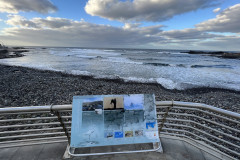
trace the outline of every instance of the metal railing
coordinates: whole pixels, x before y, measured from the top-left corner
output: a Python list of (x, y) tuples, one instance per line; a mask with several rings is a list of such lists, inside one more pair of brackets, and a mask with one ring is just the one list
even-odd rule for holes
[[(240, 114), (228, 111), (204, 104), (173, 101), (156, 101), (158, 125), (159, 125), (160, 137), (163, 137), (169, 135), (191, 140), (207, 147), (211, 146), (215, 148), (216, 151), (229, 157), (230, 158), (240, 159)], [(67, 142), (71, 132), (71, 119), (72, 105), (52, 105), (50, 106), (41, 106), (19, 107), (0, 108), (0, 148), (49, 143), (63, 142)]]
[(240, 114), (232, 112), (204, 104), (184, 102), (170, 101), (156, 101), (157, 109), (157, 116), (159, 127), (160, 133), (160, 137), (166, 135), (170, 135), (189, 139), (207, 146), (212, 146), (220, 152), (226, 155), (230, 158), (234, 158), (239, 159), (240, 157)]
[[(38, 106), (22, 107), (18, 107), (0, 108), (0, 148), (12, 147), (28, 145), (40, 144), (62, 142), (67, 142), (71, 132), (71, 119), (72, 105), (53, 105), (49, 106)], [(65, 132), (63, 129), (63, 125), (66, 130)]]

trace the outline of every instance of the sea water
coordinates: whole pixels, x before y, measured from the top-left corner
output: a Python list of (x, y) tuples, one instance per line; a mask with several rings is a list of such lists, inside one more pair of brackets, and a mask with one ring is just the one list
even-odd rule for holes
[(200, 87), (209, 87), (229, 89), (240, 91), (240, 59), (226, 59), (202, 54), (192, 55), (194, 54), (181, 53), (181, 51), (174, 50), (146, 49), (98, 49), (76, 48), (30, 48), (28, 52), (23, 53), (27, 56), (16, 58), (0, 59), (0, 64), (29, 67), (44, 70), (51, 70), (63, 72), (76, 75), (89, 75), (97, 78), (118, 79), (122, 79), (125, 81), (132, 81), (146, 83), (158, 83), (168, 89), (174, 89), (181, 90)]

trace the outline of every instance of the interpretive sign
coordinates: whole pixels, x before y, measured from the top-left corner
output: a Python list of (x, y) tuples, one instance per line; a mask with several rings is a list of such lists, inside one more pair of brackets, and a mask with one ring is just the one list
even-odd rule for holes
[(112, 145), (130, 144), (141, 143), (155, 143), (160, 142), (158, 134), (158, 128), (156, 116), (155, 98), (154, 95), (146, 94), (134, 94), (130, 95), (109, 95), (87, 96), (73, 96), (72, 122), (71, 137), (71, 142), (70, 147), (76, 148), (85, 147), (90, 147)]

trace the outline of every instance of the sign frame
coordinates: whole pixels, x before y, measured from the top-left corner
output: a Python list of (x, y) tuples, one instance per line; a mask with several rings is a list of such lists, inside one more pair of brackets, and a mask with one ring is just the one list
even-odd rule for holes
[[(128, 95), (102, 95), (80, 96), (73, 96), (72, 113), (72, 121), (71, 144), (67, 149), (69, 155), (74, 156), (88, 156), (97, 155), (116, 154), (127, 153), (150, 152), (155, 151), (162, 152), (162, 148), (159, 136), (156, 115), (155, 97), (154, 94), (132, 94)], [(145, 129), (143, 130), (123, 130), (124, 126), (119, 130), (114, 125), (115, 132), (109, 132), (105, 131), (108, 123), (106, 119), (108, 118), (106, 114), (110, 113), (110, 117), (115, 117), (114, 114), (124, 112), (124, 124), (125, 128), (131, 128), (140, 124), (140, 127), (142, 127), (141, 123), (133, 123), (135, 122), (128, 123), (126, 122), (128, 118), (125, 115), (129, 112), (136, 113), (134, 112), (141, 113), (141, 109), (144, 114), (139, 116), (143, 116)], [(94, 136), (92, 136), (90, 144), (87, 140), (86, 144), (82, 142), (87, 139), (85, 138), (83, 133), (86, 133), (85, 129), (86, 127), (88, 132), (89, 128), (88, 129), (89, 124), (84, 125), (79, 123), (89, 116), (94, 113), (95, 110), (95, 114), (104, 114), (104, 123), (103, 121), (104, 129), (104, 137), (106, 138), (101, 138), (100, 144), (97, 143), (93, 144), (92, 143)], [(142, 150), (124, 151), (114, 152), (94, 153), (74, 154), (75, 148), (95, 147), (108, 146), (120, 145), (131, 144), (143, 144), (146, 143), (153, 143), (153, 149)], [(142, 109), (140, 105), (136, 105), (136, 99), (134, 104), (128, 105), (128, 96), (137, 97), (143, 97)], [(86, 100), (97, 97), (104, 98), (104, 103), (96, 100), (94, 102)], [(149, 107), (150, 103), (150, 111), (145, 111), (145, 106)], [(150, 102), (146, 102), (145, 97), (150, 97)], [(87, 118), (84, 123), (89, 123)], [(116, 98), (109, 99), (109, 97), (114, 97)], [(97, 132), (102, 131), (98, 128)], [(149, 122), (149, 114), (151, 120)], [(130, 126), (125, 125), (130, 123)], [(124, 101), (120, 99), (123, 97)], [(110, 129), (112, 126), (112, 122), (110, 126)], [(100, 119), (97, 121), (101, 121), (101, 117)], [(102, 127), (100, 123), (100, 128)], [(80, 133), (79, 135), (75, 133)], [(131, 121), (131, 118), (128, 119)], [(78, 135), (78, 137), (75, 136)]]

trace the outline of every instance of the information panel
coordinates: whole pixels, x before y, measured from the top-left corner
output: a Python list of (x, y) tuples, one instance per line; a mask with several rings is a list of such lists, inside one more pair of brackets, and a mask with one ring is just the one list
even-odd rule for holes
[(86, 147), (102, 146), (111, 145), (132, 144), (139, 143), (152, 143), (159, 142), (158, 129), (156, 114), (155, 99), (154, 95), (146, 94), (133, 94), (129, 95), (109, 95), (87, 96), (73, 96), (72, 122), (71, 137), (71, 142), (70, 146), (75, 148)]

